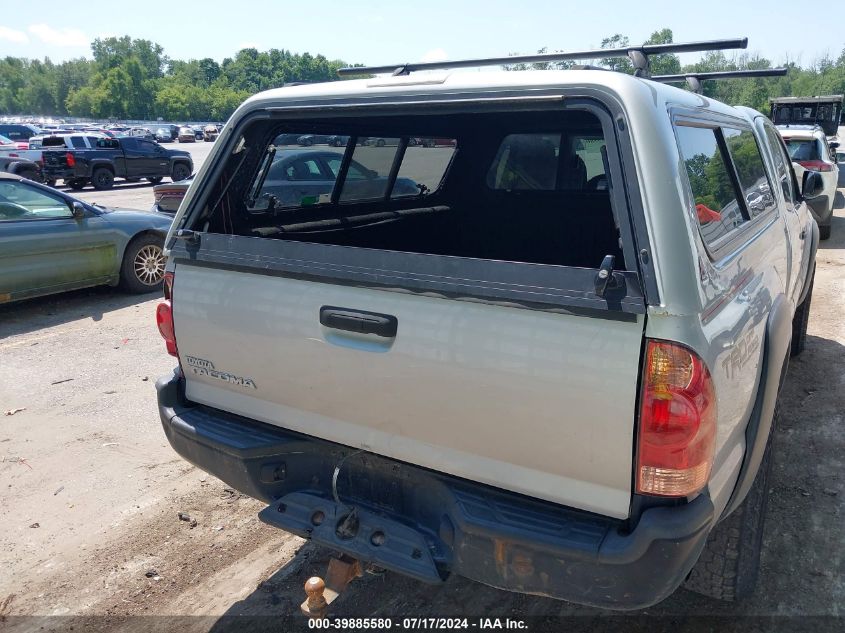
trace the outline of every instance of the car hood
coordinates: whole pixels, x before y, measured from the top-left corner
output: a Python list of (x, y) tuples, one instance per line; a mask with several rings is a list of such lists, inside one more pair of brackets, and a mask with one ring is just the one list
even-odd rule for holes
[(152, 211), (123, 208), (107, 208), (97, 207), (98, 211), (108, 218), (110, 222), (119, 224), (123, 223), (127, 224), (147, 224), (151, 228), (165, 230), (169, 229), (172, 220), (172, 216), (164, 215)]

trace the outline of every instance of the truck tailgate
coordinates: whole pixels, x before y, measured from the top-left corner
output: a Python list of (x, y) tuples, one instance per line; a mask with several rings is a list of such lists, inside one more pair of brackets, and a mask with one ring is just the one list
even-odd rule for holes
[[(179, 259), (176, 267), (174, 321), (180, 359), (186, 378), (186, 395), (190, 400), (282, 427), (520, 493), (618, 518), (629, 515), (637, 380), (644, 321), (643, 314), (591, 316), (489, 304), (236, 270)], [(396, 336), (360, 333), (321, 324), (321, 310), (336, 308), (395, 317)]]

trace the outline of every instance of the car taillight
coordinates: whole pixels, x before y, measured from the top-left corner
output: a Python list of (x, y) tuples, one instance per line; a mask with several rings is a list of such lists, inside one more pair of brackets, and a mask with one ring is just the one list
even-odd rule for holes
[(66, 162), (68, 167), (74, 167), (75, 165), (75, 158), (73, 154), (67, 151), (66, 156)]
[(174, 276), (174, 272), (165, 272), (164, 279), (164, 300), (157, 305), (156, 312), (156, 321), (158, 329), (165, 341), (167, 352), (173, 356), (178, 357), (178, 352), (176, 342), (171, 300), (172, 300)]
[(716, 418), (716, 399), (711, 376), (705, 364), (695, 353), (680, 345), (648, 339), (644, 366), (639, 421), (636, 482), (637, 492), (648, 495), (684, 497), (700, 491), (708, 482), (714, 454)]
[(798, 161), (800, 165), (806, 169), (822, 172), (829, 172), (833, 171), (833, 166), (821, 160), (807, 160), (805, 161)]

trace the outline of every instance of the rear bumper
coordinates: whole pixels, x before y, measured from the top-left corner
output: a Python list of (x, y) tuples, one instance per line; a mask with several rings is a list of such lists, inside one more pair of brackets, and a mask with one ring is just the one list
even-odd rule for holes
[[(643, 511), (634, 529), (626, 531), (626, 523), (489, 487), (236, 416), (222, 411), (185, 403), (179, 370), (157, 381), (159, 411), (167, 438), (179, 455), (240, 491), (271, 504), (261, 514), (261, 520), (357, 558), (429, 582), (440, 582), (453, 573), (496, 587), (517, 592), (542, 595), (621, 611), (647, 607), (667, 597), (681, 584), (700, 555), (713, 520), (714, 509), (707, 495), (675, 507), (654, 507)], [(335, 488), (341, 503), (333, 501), (332, 481), (336, 466), (342, 461)], [(350, 533), (348, 517), (350, 507), (356, 507), (355, 528)]]
[(46, 165), (41, 169), (44, 176), (51, 179), (71, 180), (76, 178), (76, 171), (74, 168), (52, 167)]

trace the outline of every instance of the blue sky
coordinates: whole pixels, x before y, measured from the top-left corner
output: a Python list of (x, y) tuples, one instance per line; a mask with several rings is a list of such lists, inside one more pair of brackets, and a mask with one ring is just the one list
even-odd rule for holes
[[(598, 47), (602, 38), (620, 32), (639, 44), (658, 28), (671, 27), (676, 42), (743, 36), (749, 36), (749, 51), (760, 53), (777, 64), (789, 59), (807, 66), (826, 54), (836, 58), (845, 46), (845, 30), (819, 20), (815, 25), (806, 13), (798, 26), (800, 10), (793, 0), (741, 1), (710, 0), (704, 4), (687, 0), (638, 2), (611, 0), (569, 2), (538, 0), (431, 0), (412, 2), (393, 0), (291, 2), (208, 0), (203, 2), (169, 1), (69, 3), (65, 0), (39, 0), (36, 11), (4, 11), (0, 31), (0, 56), (49, 57), (55, 61), (90, 55), (89, 42), (96, 37), (122, 35), (153, 40), (163, 46), (167, 55), (179, 59), (211, 57), (219, 61), (248, 46), (325, 54), (329, 58), (371, 64), (530, 53), (545, 45), (551, 50), (571, 50)], [(681, 58), (686, 63), (698, 58), (694, 53)]]

